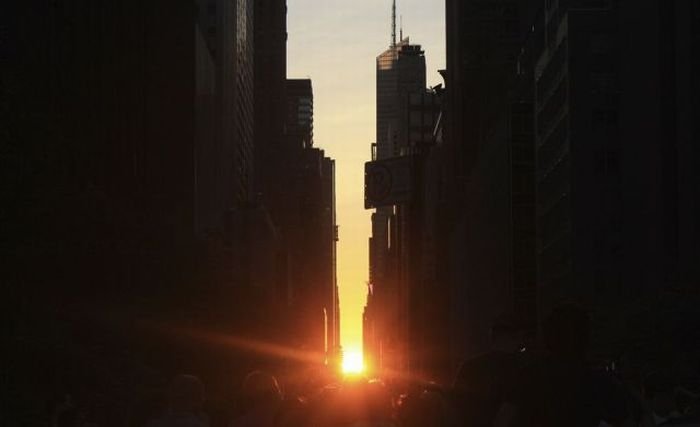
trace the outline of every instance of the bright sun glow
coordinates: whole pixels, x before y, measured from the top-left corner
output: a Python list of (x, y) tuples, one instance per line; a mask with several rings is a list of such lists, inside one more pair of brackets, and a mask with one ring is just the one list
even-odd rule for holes
[(361, 351), (350, 351), (344, 354), (342, 367), (345, 374), (357, 374), (361, 373), (364, 369), (363, 357)]

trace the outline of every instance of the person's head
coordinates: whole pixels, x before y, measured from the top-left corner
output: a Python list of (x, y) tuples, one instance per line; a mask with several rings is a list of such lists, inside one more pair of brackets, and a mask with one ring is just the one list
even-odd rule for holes
[(247, 410), (264, 404), (271, 405), (279, 404), (282, 400), (282, 393), (277, 380), (274, 376), (260, 371), (254, 371), (247, 375), (243, 382), (241, 389), (241, 405), (243, 410)]
[(198, 411), (202, 406), (204, 402), (204, 386), (202, 382), (198, 377), (191, 375), (178, 375), (172, 380), (169, 390), (169, 401), (171, 410), (175, 412), (191, 412)]
[(504, 313), (496, 318), (491, 328), (491, 346), (492, 350), (501, 351), (512, 353), (519, 351), (523, 344), (524, 332), (520, 322), (512, 313)]
[(551, 355), (559, 359), (572, 360), (581, 360), (585, 358), (588, 348), (590, 337), (590, 322), (588, 314), (578, 306), (571, 304), (566, 304), (555, 308), (545, 321), (543, 325), (543, 333), (546, 346)]

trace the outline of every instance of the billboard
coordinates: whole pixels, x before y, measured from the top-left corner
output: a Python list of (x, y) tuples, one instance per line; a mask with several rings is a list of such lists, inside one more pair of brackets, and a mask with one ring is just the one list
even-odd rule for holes
[(365, 209), (387, 206), (396, 205), (408, 202), (411, 198), (412, 184), (412, 176), (411, 172), (412, 156), (404, 156), (388, 159), (373, 161), (365, 163)]

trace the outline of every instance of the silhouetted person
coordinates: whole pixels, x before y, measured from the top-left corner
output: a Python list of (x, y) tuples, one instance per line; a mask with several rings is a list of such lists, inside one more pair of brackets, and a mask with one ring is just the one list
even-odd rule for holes
[(280, 408), (276, 415), (275, 424), (278, 427), (305, 427), (309, 425), (309, 408), (307, 402), (304, 401), (298, 398), (286, 398), (282, 403)]
[(359, 378), (345, 381), (340, 387), (328, 386), (314, 400), (312, 417), (308, 426), (321, 427), (364, 426), (392, 426), (392, 399), (385, 385), (380, 381), (368, 381), (364, 379)]
[(582, 427), (598, 427), (603, 422), (611, 426), (622, 426), (627, 418), (627, 398), (622, 388), (608, 373), (593, 371), (587, 364), (587, 353), (590, 336), (589, 317), (584, 311), (573, 305), (564, 305), (555, 309), (543, 324), (543, 332), (548, 355), (527, 369), (518, 391), (518, 425), (532, 427), (557, 427), (561, 426)]
[(278, 383), (275, 377), (269, 374), (258, 371), (256, 371), (247, 375), (243, 382), (239, 399), (239, 417), (232, 423), (236, 427), (252, 427), (257, 426), (261, 427), (274, 426), (283, 401), (282, 393)]
[[(491, 331), (491, 351), (468, 360), (461, 365), (453, 385), (454, 406), (460, 419), (472, 426), (492, 426), (499, 412), (506, 410), (510, 412), (514, 411), (514, 401), (515, 379), (521, 376), (520, 372), (525, 363), (523, 340), (524, 335), (519, 323), (515, 317), (509, 314), (503, 314), (495, 321)], [(508, 404), (507, 409), (501, 409)]]
[(653, 372), (645, 378), (643, 386), (643, 395), (646, 402), (648, 411), (642, 423), (643, 427), (662, 426), (667, 426), (700, 427), (700, 418), (695, 414), (688, 411), (686, 407), (682, 407), (679, 403), (679, 389), (673, 379), (672, 375), (667, 372)]
[(172, 381), (168, 391), (168, 406), (164, 414), (150, 422), (148, 427), (209, 427), (208, 417), (203, 413), (202, 409), (204, 402), (204, 385), (198, 377), (190, 375), (178, 375)]
[(403, 397), (398, 405), (397, 416), (397, 423), (398, 427), (440, 427), (448, 425), (448, 415), (446, 409), (446, 404), (443, 397), (439, 392), (426, 390), (416, 395), (410, 394)]
[(392, 399), (384, 383), (378, 380), (372, 380), (367, 383), (366, 390), (367, 409), (368, 415), (366, 421), (374, 425), (385, 425), (391, 421), (393, 415), (392, 412)]

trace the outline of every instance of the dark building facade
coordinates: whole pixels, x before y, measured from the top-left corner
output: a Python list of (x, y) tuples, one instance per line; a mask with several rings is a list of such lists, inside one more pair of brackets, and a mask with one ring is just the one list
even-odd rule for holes
[[(398, 371), (406, 368), (408, 361), (408, 317), (402, 295), (407, 295), (402, 289), (400, 265), (399, 224), (396, 207), (385, 206), (377, 208), (372, 217), (372, 236), (370, 240), (370, 300), (367, 313), (374, 313), (374, 317), (367, 320), (369, 328), (376, 332), (370, 334), (372, 343), (366, 341), (369, 346), (365, 350), (367, 364), (373, 369)], [(396, 42), (395, 37), (389, 49), (378, 56), (376, 62), (377, 141), (373, 146), (373, 160), (383, 160), (408, 154), (409, 118), (409, 104), (411, 94), (425, 92), (426, 80), (425, 57), (420, 45), (411, 45), (408, 38)]]
[[(13, 210), (2, 216), (12, 234), (6, 240), (13, 248), (13, 269), (8, 274), (15, 341), (12, 359), (19, 362), (10, 380), (25, 393), (30, 389), (36, 403), (62, 386), (71, 366), (96, 366), (84, 371), (88, 390), (96, 396), (114, 396), (101, 372), (115, 359), (94, 356), (98, 346), (107, 354), (133, 353), (126, 359), (127, 372), (144, 360), (163, 367), (173, 351), (194, 364), (192, 355), (184, 348), (162, 352), (168, 339), (160, 335), (148, 341), (134, 322), (114, 323), (107, 319), (148, 317), (176, 329), (185, 320), (192, 326), (227, 327), (229, 331), (256, 325), (256, 312), (230, 309), (252, 295), (234, 267), (236, 252), (226, 242), (240, 238), (240, 228), (226, 235), (226, 213), (249, 198), (252, 140), (252, 67), (252, 7), (240, 2), (149, 1), (145, 2), (76, 1), (13, 4), (8, 15), (3, 4), (3, 37), (10, 39), (9, 55), (3, 39), (2, 99), (13, 113), (2, 117), (3, 149), (13, 153), (2, 169), (10, 185)], [(214, 365), (234, 372), (240, 355), (227, 361), (219, 360), (202, 369), (202, 375), (215, 380)], [(40, 377), (30, 365), (39, 363), (47, 367)], [(57, 381), (46, 387), (49, 376)], [(31, 346), (25, 339), (34, 336)]]
[(287, 297), (296, 322), (294, 344), (310, 352), (318, 363), (336, 363), (340, 344), (339, 301), (337, 288), (336, 261), (337, 232), (335, 198), (335, 160), (325, 156), (324, 150), (314, 148), (313, 129), (313, 92), (312, 81), (308, 79), (288, 79), (285, 84), (285, 128), (283, 153), (284, 171), (279, 183), (282, 199), (279, 226), (285, 241), (286, 255), (289, 259)]
[(255, 93), (255, 148), (256, 158), (261, 160), (256, 169), (256, 195), (266, 204), (276, 218), (281, 207), (276, 203), (282, 196), (279, 192), (279, 184), (283, 182), (288, 171), (284, 169), (285, 148), (286, 98), (287, 27), (286, 20), (287, 15), (286, 0), (257, 0), (255, 4), (255, 53), (254, 57), (255, 77), (254, 89)]
[[(44, 202), (55, 206), (53, 218), (46, 221), (45, 229), (30, 232), (39, 241), (55, 239), (50, 234), (71, 230), (70, 222), (76, 227), (65, 236), (67, 254), (72, 241), (79, 246), (81, 241), (99, 245), (101, 249), (89, 252), (109, 263), (98, 270), (127, 269), (126, 280), (137, 279), (141, 262), (158, 262), (162, 266), (143, 266), (144, 273), (160, 275), (168, 269), (166, 261), (150, 255), (189, 248), (195, 236), (196, 210), (196, 165), (198, 100), (206, 96), (212, 64), (199, 60), (196, 25), (190, 5), (174, 3), (168, 19), (158, 22), (151, 14), (164, 4), (154, 1), (132, 7), (119, 7), (103, 2), (72, 1), (60, 8), (16, 6), (13, 33), (18, 44), (16, 56), (4, 67), (9, 76), (5, 81), (14, 83), (11, 101), (15, 110), (31, 112), (32, 121), (22, 122), (18, 117), (13, 125), (18, 129), (33, 127), (47, 135), (41, 138), (19, 130), (7, 143), (17, 146), (17, 176), (32, 175), (38, 177), (27, 190), (27, 195), (34, 193), (37, 210)], [(63, 149), (45, 152), (50, 162), (33, 161), (49, 141), (62, 141)], [(65, 263), (66, 275), (90, 270)], [(29, 22), (43, 22), (42, 27), (29, 32)], [(150, 26), (160, 29), (143, 37), (143, 29)], [(103, 15), (108, 16), (108, 25), (94, 24)], [(103, 234), (110, 230), (122, 230), (121, 234)], [(113, 55), (94, 55), (95, 51), (109, 52)], [(35, 143), (37, 152), (29, 148)]]
[(294, 202), (294, 195), (288, 192), (285, 185), (293, 174), (292, 164), (288, 160), (291, 154), (286, 144), (285, 132), (286, 114), (287, 27), (287, 9), (285, 0), (256, 0), (254, 6), (255, 26), (254, 30), (255, 40), (254, 68), (255, 130), (254, 136), (255, 146), (255, 201), (269, 216), (276, 238), (269, 242), (274, 244), (268, 249), (275, 253), (276, 298), (280, 303), (289, 307), (290, 263), (287, 237), (285, 231), (288, 227), (290, 219), (288, 206)]
[(602, 2), (594, 7), (588, 2), (551, 2), (541, 12), (544, 40), (535, 68), (535, 94), (537, 158), (538, 281), (542, 314), (563, 298), (574, 299), (589, 308), (600, 322), (600, 334), (604, 335), (604, 325), (620, 304), (658, 296), (674, 288), (685, 288), (697, 279), (683, 260), (694, 250), (686, 244), (695, 238), (689, 215), (696, 211), (686, 202), (697, 196), (695, 184), (697, 177), (687, 172), (694, 156), (687, 142), (693, 131), (686, 118), (698, 113), (688, 101), (693, 95), (693, 82), (684, 73), (692, 69), (693, 50), (686, 41), (698, 23), (693, 24), (693, 11), (689, 4), (651, 1), (633, 5), (629, 2)]
[[(254, 27), (253, 0), (198, 0), (195, 9), (197, 15), (198, 31), (209, 51), (210, 60), (214, 64), (216, 96), (213, 107), (217, 112), (217, 121), (214, 126), (215, 130), (200, 151), (202, 156), (209, 156), (210, 161), (218, 161), (222, 163), (219, 168), (201, 173), (211, 175), (206, 179), (200, 179), (202, 186), (200, 193), (216, 202), (209, 202), (216, 208), (209, 216), (206, 211), (201, 213), (203, 218), (212, 217), (209, 221), (215, 227), (221, 228), (221, 218), (220, 211), (233, 209), (236, 204), (245, 204), (252, 200), (253, 184), (254, 80)], [(228, 187), (220, 182), (234, 182), (234, 190), (223, 190)]]
[(631, 313), (659, 298), (659, 310), (674, 318), (680, 303), (673, 295), (692, 295), (697, 272), (685, 261), (696, 255), (696, 210), (690, 200), (697, 200), (697, 173), (689, 172), (698, 155), (690, 148), (695, 129), (689, 118), (697, 116), (694, 77), (690, 77), (698, 58), (692, 36), (697, 30), (697, 7), (688, 3), (608, 1), (484, 2), (447, 1), (447, 66), (442, 149), (449, 154), (441, 163), (448, 178), (444, 186), (451, 200), (445, 205), (447, 236), (445, 263), (451, 296), (451, 327), (450, 358), (455, 368), (461, 359), (489, 349), (492, 323), (503, 313), (512, 314), (525, 326), (527, 339), (536, 347), (540, 323), (556, 305), (568, 301), (584, 306), (591, 314), (594, 326), (594, 355), (600, 362), (651, 331), (628, 324)]
[(339, 347), (339, 312), (336, 270), (336, 261), (337, 229), (335, 207), (335, 161), (325, 156), (324, 151), (316, 148), (302, 149), (298, 172), (298, 201), (300, 210), (299, 221), (295, 228), (295, 243), (292, 255), (294, 270), (292, 292), (292, 305), (299, 319), (298, 338), (300, 345), (319, 357), (319, 362), (330, 363), (335, 356)]
[(433, 166), (432, 156), (437, 148), (435, 131), (441, 111), (441, 88), (411, 93), (402, 107), (402, 114), (406, 118), (399, 132), (403, 155), (411, 159), (412, 196), (409, 201), (396, 207), (396, 216), (398, 227), (396, 234), (399, 270), (399, 318), (403, 320), (404, 348), (407, 373), (420, 378), (445, 379), (445, 360), (441, 349), (449, 342), (445, 333), (447, 327), (445, 305), (446, 288), (437, 281), (435, 245), (437, 222), (438, 194), (434, 194), (432, 184), (439, 179)]
[(493, 1), (471, 2), (447, 1), (447, 70), (443, 73), (446, 82), (444, 118), (445, 190), (448, 196), (440, 244), (448, 247), (442, 258), (449, 296), (450, 334), (449, 364), (454, 372), (462, 360), (489, 350), (492, 326), (498, 317), (515, 312), (532, 330), (536, 311), (534, 252), (534, 185), (533, 181), (534, 157), (532, 146), (530, 86), (525, 75), (518, 76), (518, 61), (522, 48), (523, 14), (518, 1)]

